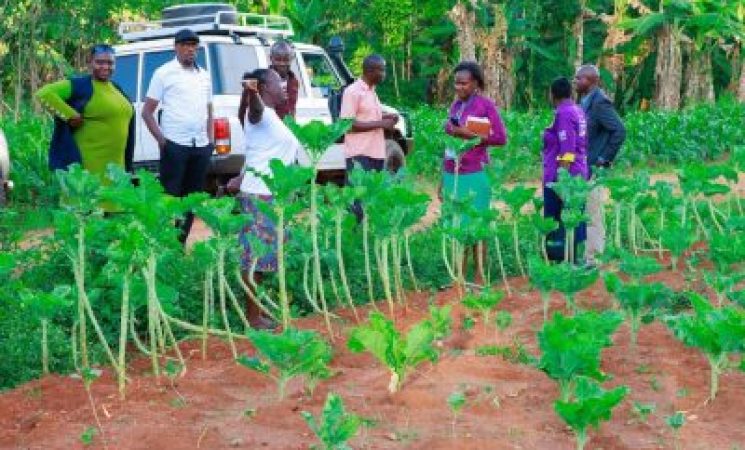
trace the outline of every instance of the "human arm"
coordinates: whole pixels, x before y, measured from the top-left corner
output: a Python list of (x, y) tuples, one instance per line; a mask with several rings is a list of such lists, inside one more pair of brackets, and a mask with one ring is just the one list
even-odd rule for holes
[(365, 132), (380, 129), (393, 129), (398, 119), (394, 119), (391, 115), (383, 114), (382, 120), (368, 121), (357, 120), (357, 116), (361, 100), (359, 95), (347, 88), (343, 94), (340, 114), (340, 118), (345, 119), (353, 119), (351, 130), (353, 132)]
[(80, 114), (66, 102), (72, 97), (72, 84), (69, 79), (48, 84), (39, 89), (34, 95), (44, 107), (57, 117), (69, 123), (71, 127), (76, 128), (82, 125), (83, 120)]
[(206, 128), (207, 130), (208, 140), (211, 145), (214, 145), (215, 140), (214, 139), (214, 110), (213, 105), (210, 101), (207, 106), (207, 121)]
[(487, 108), (487, 116), (491, 127), (490, 134), (481, 142), (489, 146), (502, 146), (506, 144), (507, 140), (506, 128), (495, 105), (490, 101)]
[(145, 103), (142, 109), (141, 116), (146, 126), (153, 137), (156, 140), (161, 151), (165, 150), (166, 140), (155, 118), (155, 111), (163, 98), (164, 86), (160, 69), (156, 70), (151, 80), (146, 96)]
[(151, 134), (157, 142), (161, 151), (165, 148), (166, 140), (159, 126), (156, 121), (154, 114), (159, 104), (159, 101), (155, 99), (147, 97), (144, 105), (142, 109), (141, 116), (146, 126)]
[(598, 161), (597, 165), (604, 166), (608, 166), (613, 162), (625, 139), (626, 135), (626, 130), (624, 125), (609, 99), (602, 97), (593, 107), (592, 113), (594, 117), (603, 129), (609, 133), (608, 141), (604, 149), (602, 149), (598, 157)]
[(577, 154), (577, 129), (570, 116), (560, 112), (556, 113), (553, 129), (557, 137), (559, 150), (557, 160), (561, 167), (568, 168), (576, 160)]

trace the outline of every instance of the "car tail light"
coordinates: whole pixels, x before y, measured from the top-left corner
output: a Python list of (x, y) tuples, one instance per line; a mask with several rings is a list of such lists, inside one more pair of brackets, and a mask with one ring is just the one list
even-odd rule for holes
[(230, 124), (228, 118), (217, 118), (213, 121), (215, 144), (215, 150), (217, 154), (224, 155), (231, 152), (231, 137)]

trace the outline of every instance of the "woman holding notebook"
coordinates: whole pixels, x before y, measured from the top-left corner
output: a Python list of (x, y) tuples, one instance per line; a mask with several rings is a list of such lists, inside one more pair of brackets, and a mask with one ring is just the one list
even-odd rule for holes
[[(476, 62), (461, 62), (454, 70), (456, 98), (451, 107), (445, 129), (449, 135), (466, 140), (479, 139), (478, 144), (457, 156), (450, 148), (445, 152), (441, 193), (444, 198), (469, 199), (473, 208), (478, 211), (488, 210), (490, 206), (491, 190), (484, 169), (489, 161), (488, 146), (500, 146), (506, 144), (506, 131), (494, 101), (480, 94), (484, 87), (484, 78), (482, 70)], [(480, 262), (485, 261), (486, 246), (480, 241), (471, 248), (475, 265), (476, 284), (481, 284), (483, 272)], [(462, 263), (465, 264), (468, 257), (468, 250)], [(456, 186), (456, 170), (457, 172), (457, 191), (453, 192)]]

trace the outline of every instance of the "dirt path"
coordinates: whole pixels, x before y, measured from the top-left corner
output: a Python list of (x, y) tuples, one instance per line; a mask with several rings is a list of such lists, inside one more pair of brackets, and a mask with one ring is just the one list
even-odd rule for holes
[[(189, 357), (188, 372), (175, 386), (187, 401), (182, 405), (167, 380), (155, 380), (147, 371), (149, 361), (141, 358), (131, 364), (127, 401), (119, 401), (110, 369), (92, 387), (110, 449), (227, 449), (232, 448), (305, 449), (315, 441), (299, 414), (303, 409), (318, 414), (328, 391), (340, 393), (349, 409), (377, 422), (352, 442), (354, 448), (381, 449), (574, 449), (573, 436), (554, 413), (552, 403), (559, 393), (554, 383), (538, 370), (499, 358), (475, 356), (474, 349), (483, 344), (507, 344), (518, 338), (532, 354), (537, 354), (535, 332), (542, 320), (539, 296), (528, 291), (523, 280), (513, 280), (517, 292), (502, 305), (513, 314), (514, 324), (501, 335), (479, 323), (468, 333), (459, 327), (464, 311), (457, 305), (453, 312), (458, 331), (443, 344), (440, 362), (422, 365), (395, 396), (387, 393), (389, 374), (369, 354), (351, 354), (346, 348), (346, 337), (353, 322), (345, 310), (335, 328), (345, 337), (335, 340), (334, 377), (320, 384), (312, 398), (305, 398), (297, 384), (290, 384), (286, 401), (277, 401), (273, 382), (232, 362), (227, 344), (213, 339), (207, 361), (201, 360), (197, 342), (185, 342), (182, 348)], [(706, 360), (699, 351), (683, 347), (662, 324), (643, 326), (636, 350), (630, 348), (627, 326), (623, 325), (615, 336), (615, 346), (603, 352), (603, 369), (613, 377), (609, 385), (627, 384), (633, 391), (609, 422), (592, 434), (588, 449), (673, 449), (673, 439), (663, 419), (677, 410), (684, 411), (688, 420), (681, 433), (683, 449), (731, 449), (745, 444), (745, 373), (730, 373), (721, 378), (721, 391), (715, 402), (705, 406), (709, 374)], [(62, 376), (49, 376), (0, 395), (0, 449), (81, 449), (79, 435), (95, 422), (80, 380)], [(400, 308), (395, 319), (400, 330), (425, 316), (427, 295), (411, 294), (408, 311)], [(453, 434), (446, 398), (457, 388), (466, 392), (467, 402)], [(611, 301), (601, 285), (581, 294), (578, 302), (585, 307), (607, 307)], [(656, 404), (656, 411), (645, 424), (637, 421), (632, 412), (632, 401)], [(323, 323), (317, 316), (298, 321), (298, 327), (323, 330)], [(667, 273), (656, 278), (677, 289), (684, 283), (679, 275)], [(455, 291), (443, 291), (435, 297), (438, 304), (457, 304)], [(563, 301), (554, 297), (551, 310), (563, 309)], [(91, 448), (103, 448), (100, 435)], [(249, 345), (241, 343), (241, 350), (250, 353)]]

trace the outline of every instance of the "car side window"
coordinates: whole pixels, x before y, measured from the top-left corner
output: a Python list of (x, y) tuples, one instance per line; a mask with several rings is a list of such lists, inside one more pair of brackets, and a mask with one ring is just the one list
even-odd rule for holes
[(139, 54), (127, 55), (117, 56), (115, 70), (112, 77), (112, 80), (119, 85), (131, 101), (136, 101), (137, 97), (137, 85), (139, 70)]
[(338, 77), (325, 54), (318, 53), (303, 53), (306, 71), (311, 87), (311, 98), (328, 98), (332, 90), (338, 89), (341, 85)]
[[(175, 50), (172, 49), (149, 52), (144, 54), (142, 81), (142, 87), (140, 97), (143, 102), (146, 95), (153, 75), (156, 69), (175, 58)], [(205, 48), (201, 46), (197, 54), (197, 64), (202, 68), (207, 69)]]

